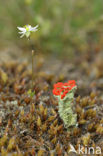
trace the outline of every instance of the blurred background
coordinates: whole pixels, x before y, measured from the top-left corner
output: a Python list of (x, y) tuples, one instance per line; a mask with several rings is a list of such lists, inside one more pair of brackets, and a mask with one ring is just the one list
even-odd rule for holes
[(62, 0), (64, 1), (56, 0), (15, 0), (17, 1), (11, 0), (0, 0), (0, 46), (2, 47), (7, 45), (15, 45), (25, 49), (29, 46), (25, 38), (21, 39), (19, 37), (17, 26), (24, 26), (25, 24), (29, 24), (33, 26), (39, 24), (39, 31), (32, 35), (32, 42), (38, 50), (45, 54), (46, 53), (64, 57), (65, 56), (73, 57), (76, 55), (80, 55), (92, 50), (99, 51), (103, 50), (103, 0)]

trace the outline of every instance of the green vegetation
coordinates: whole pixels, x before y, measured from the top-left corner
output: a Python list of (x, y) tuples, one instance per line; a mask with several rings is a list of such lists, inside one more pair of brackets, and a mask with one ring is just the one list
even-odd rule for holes
[[(73, 0), (65, 0), (61, 2), (62, 1), (56, 0), (48, 0), (50, 1), (44, 0), (45, 1), (39, 0), (35, 1), (31, 0), (19, 0), (13, 1), (15, 0), (10, 0), (8, 1), (0, 1), (0, 33), (2, 37), (2, 40), (6, 41), (10, 40), (16, 43), (18, 42), (20, 44), (19, 36), (17, 36), (17, 32), (16, 27), (18, 26), (22, 26), (26, 24), (29, 24), (34, 25), (39, 24), (40, 28), (40, 29), (39, 33), (33, 36), (32, 36), (36, 46), (38, 46), (41, 51), (46, 52), (51, 52), (56, 53), (59, 55), (61, 53), (69, 54), (73, 54), (77, 51), (81, 52), (85, 52), (87, 48), (86, 48), (88, 44), (88, 31), (91, 31), (91, 29), (95, 29), (98, 30), (98, 24), (101, 19), (102, 21), (103, 9), (103, 1), (101, 0), (77, 0), (79, 1)], [(95, 36), (95, 32), (93, 32), (93, 39), (98, 38), (98, 36)], [(25, 46), (25, 42), (24, 40), (24, 44)]]

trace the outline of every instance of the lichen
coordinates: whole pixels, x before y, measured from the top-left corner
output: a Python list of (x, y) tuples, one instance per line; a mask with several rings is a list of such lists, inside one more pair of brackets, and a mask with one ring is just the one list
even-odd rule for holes
[(68, 83), (58, 83), (54, 85), (54, 87), (53, 92), (56, 97), (57, 97), (58, 101), (59, 109), (58, 111), (60, 116), (64, 123), (64, 125), (67, 129), (71, 126), (76, 126), (77, 124), (77, 115), (78, 114), (74, 113), (73, 108), (74, 104), (73, 102), (74, 98), (74, 94), (77, 88), (76, 83), (75, 85), (75, 81), (71, 80), (73, 81), (68, 81)]

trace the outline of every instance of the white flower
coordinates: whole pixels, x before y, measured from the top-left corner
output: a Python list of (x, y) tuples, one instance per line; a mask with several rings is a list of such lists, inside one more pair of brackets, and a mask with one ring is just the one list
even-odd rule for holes
[(31, 32), (34, 32), (38, 30), (37, 27), (38, 29), (38, 25), (37, 25), (34, 27), (33, 27), (30, 25), (26, 25), (23, 27), (16, 27), (20, 30), (19, 34), (21, 34), (20, 38), (24, 37), (25, 36), (28, 38), (30, 36)]

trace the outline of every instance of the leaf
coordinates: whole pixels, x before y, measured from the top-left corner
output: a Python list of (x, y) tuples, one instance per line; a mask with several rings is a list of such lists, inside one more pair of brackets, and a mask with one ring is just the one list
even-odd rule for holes
[(27, 93), (30, 97), (33, 97), (35, 95), (35, 91), (32, 91), (30, 88)]

